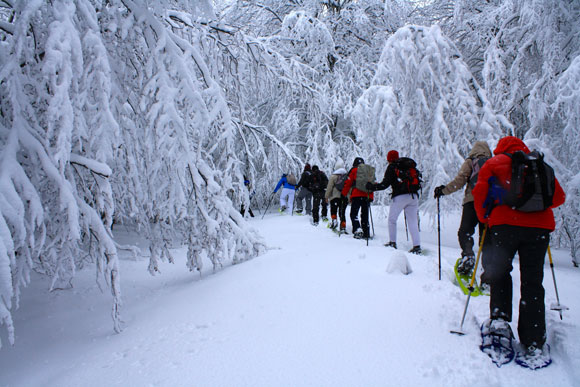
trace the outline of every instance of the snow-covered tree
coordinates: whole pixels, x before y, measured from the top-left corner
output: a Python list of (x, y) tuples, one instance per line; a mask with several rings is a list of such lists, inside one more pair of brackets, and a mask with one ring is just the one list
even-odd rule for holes
[[(436, 186), (448, 182), (454, 175), (476, 140), (485, 140), (492, 143), (498, 139), (502, 132), (502, 123), (510, 126), (500, 117), (493, 113), (484, 93), (472, 75), (452, 42), (442, 34), (439, 27), (408, 26), (398, 30), (386, 43), (372, 85), (360, 98), (355, 112), (357, 136), (363, 155), (382, 172), (386, 169), (386, 155), (389, 150), (397, 149), (401, 156), (416, 158), (425, 181), (423, 187), (424, 192), (431, 193)], [(457, 207), (461, 198), (456, 197), (444, 203), (448, 208)], [(432, 201), (424, 201), (424, 206), (431, 208)]]

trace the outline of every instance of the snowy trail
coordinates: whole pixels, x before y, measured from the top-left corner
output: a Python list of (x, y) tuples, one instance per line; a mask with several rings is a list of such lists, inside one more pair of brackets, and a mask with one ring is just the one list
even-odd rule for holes
[[(449, 279), (452, 264), (459, 253), (456, 247), (455, 232), (445, 232), (443, 240), (443, 279), (438, 281), (436, 231), (423, 230), (422, 235), (428, 255), (417, 256), (402, 252), (411, 247), (405, 240), (404, 224), (400, 221), (399, 240), (401, 251), (384, 247), (387, 222), (375, 211), (376, 238), (368, 244), (345, 235), (340, 238), (322, 225), (313, 228), (306, 217), (271, 214), (251, 220), (270, 246), (268, 254), (199, 279), (184, 270), (184, 251), (176, 250), (176, 265), (166, 265), (161, 276), (151, 279), (145, 271), (146, 261), (122, 260), (126, 330), (120, 335), (110, 334), (110, 321), (103, 314), (109, 301), (105, 294), (96, 305), (83, 305), (83, 298), (95, 296), (90, 272), (73, 294), (59, 293), (46, 294), (46, 303), (35, 303), (36, 311), (24, 309), (17, 314), (17, 347), (0, 349), (0, 385), (31, 386), (128, 386), (445, 386), (461, 385), (484, 386), (579, 386), (580, 378), (576, 367), (580, 364), (578, 314), (579, 302), (571, 297), (579, 272), (572, 269), (559, 270), (560, 294), (571, 308), (561, 322), (555, 312), (548, 312), (548, 329), (553, 348), (554, 365), (534, 373), (511, 363), (498, 370), (479, 349), (479, 322), (487, 316), (488, 298), (472, 298), (464, 328), (468, 335), (460, 337), (450, 334), (448, 330), (458, 328), (466, 299)], [(388, 263), (402, 254), (409, 259), (413, 272), (409, 275), (387, 272)], [(547, 306), (554, 297), (551, 276), (546, 265)], [(50, 319), (38, 323), (33, 314), (50, 313)], [(456, 230), (457, 219), (451, 219), (444, 224), (446, 230)], [(27, 337), (39, 327), (50, 334)]]

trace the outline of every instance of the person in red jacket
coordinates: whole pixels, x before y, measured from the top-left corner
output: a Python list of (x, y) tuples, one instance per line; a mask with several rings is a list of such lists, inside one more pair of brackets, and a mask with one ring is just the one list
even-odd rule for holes
[[(342, 196), (348, 197), (351, 204), (351, 208), (350, 217), (352, 225), (353, 237), (359, 239), (365, 239), (369, 238), (369, 203), (374, 200), (374, 196), (372, 192), (365, 192), (356, 188), (357, 167), (361, 164), (364, 164), (364, 160), (358, 156), (353, 163), (353, 168), (352, 168), (341, 192)], [(358, 219), (359, 209), (361, 213), (361, 218), (360, 223)]]
[(509, 191), (512, 171), (512, 158), (508, 155), (518, 151), (531, 152), (521, 139), (511, 136), (501, 138), (494, 152), (495, 156), (487, 161), (480, 170), (478, 180), (473, 190), (474, 204), (479, 220), (488, 225), (491, 245), (485, 252), (487, 265), (486, 272), (491, 284), (490, 311), (490, 318), (481, 330), (511, 332), (510, 324), (512, 317), (512, 263), (515, 253), (519, 254), (521, 279), (518, 330), (520, 342), (526, 350), (525, 356), (539, 356), (550, 351), (545, 345), (546, 337), (544, 289), (542, 285), (544, 261), (550, 238), (550, 232), (555, 229), (555, 221), (552, 209), (564, 203), (565, 195), (558, 181), (556, 179), (552, 206), (542, 211), (532, 212), (523, 212), (504, 204), (496, 196), (495, 207), (485, 207), (493, 193)]

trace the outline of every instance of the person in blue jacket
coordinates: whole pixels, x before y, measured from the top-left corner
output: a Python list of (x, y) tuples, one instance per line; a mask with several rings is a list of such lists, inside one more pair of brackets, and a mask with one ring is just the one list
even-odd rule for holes
[(276, 187), (273, 192), (275, 193), (283, 186), (280, 198), (280, 207), (279, 211), (283, 213), (289, 208), (290, 209), (289, 213), (292, 213), (295, 193), (297, 183), (296, 178), (294, 174), (290, 173), (291, 174), (283, 174)]

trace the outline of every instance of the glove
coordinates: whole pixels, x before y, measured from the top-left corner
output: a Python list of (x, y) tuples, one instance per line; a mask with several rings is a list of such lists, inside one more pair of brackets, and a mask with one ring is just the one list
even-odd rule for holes
[(438, 198), (442, 196), (444, 196), (443, 190), (445, 187), (445, 185), (441, 185), (441, 186), (436, 187), (434, 191), (434, 198)]
[(365, 187), (367, 190), (368, 191), (372, 191), (376, 190), (374, 188), (374, 184), (370, 182), (367, 182), (365, 186)]

